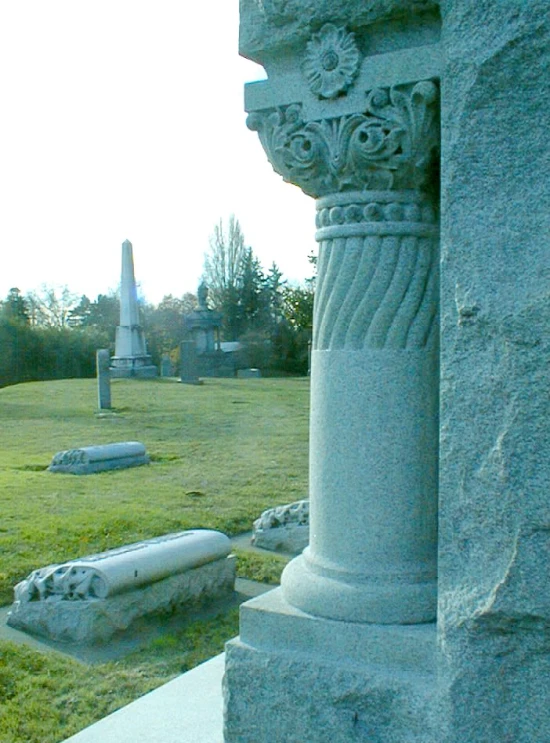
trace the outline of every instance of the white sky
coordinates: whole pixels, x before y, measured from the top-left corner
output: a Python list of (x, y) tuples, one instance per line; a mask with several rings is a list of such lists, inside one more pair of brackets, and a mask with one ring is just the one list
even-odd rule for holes
[(0, 248), (1, 252), (0, 299), (15, 285), (25, 293), (44, 284), (62, 286), (93, 298), (119, 285), (121, 244), (127, 238), (133, 243), (136, 278), (147, 300), (156, 303), (165, 295), (196, 291), (213, 225), (233, 212), (240, 221), (247, 242), (267, 269), (275, 260), (288, 280), (301, 280), (312, 273), (306, 257), (314, 247), (314, 202), (273, 172), (255, 134), (246, 128), (243, 107), (243, 83), (264, 77), (262, 68), (238, 56), (238, 0), (191, 1), (181, 0), (1, 0), (0, 5)]

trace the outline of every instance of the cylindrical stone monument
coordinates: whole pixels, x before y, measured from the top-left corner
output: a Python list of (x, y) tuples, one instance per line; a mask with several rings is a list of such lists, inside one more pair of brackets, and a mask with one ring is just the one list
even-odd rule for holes
[(429, 80), (369, 92), (365, 113), (307, 123), (299, 105), (249, 115), (249, 127), (257, 131), (275, 169), (317, 199), (318, 274), (315, 301), (311, 381), (310, 470), (310, 546), (283, 571), (282, 594), (290, 604), (312, 615), (353, 622), (409, 624), (434, 621), (436, 612), (438, 400), (438, 219), (428, 187), (431, 158), (438, 141), (436, 84)]

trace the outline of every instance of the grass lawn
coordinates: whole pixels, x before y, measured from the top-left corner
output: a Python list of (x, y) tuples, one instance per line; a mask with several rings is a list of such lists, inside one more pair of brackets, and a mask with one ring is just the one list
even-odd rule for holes
[[(308, 379), (293, 379), (209, 380), (202, 386), (181, 385), (169, 380), (113, 380), (112, 389), (114, 416), (96, 417), (96, 380), (71, 380), (25, 384), (0, 389), (0, 605), (11, 603), (13, 585), (35, 568), (174, 531), (198, 527), (219, 529), (231, 535), (250, 530), (253, 519), (266, 507), (307, 497)], [(45, 654), (0, 642), (0, 742), (5, 743), (57, 743), (76, 731), (222, 650), (224, 642), (239, 631), (236, 609), (221, 617), (192, 625), (116, 662), (89, 667), (53, 654)], [(46, 469), (54, 453), (64, 448), (136, 439), (144, 443), (153, 461), (150, 466), (86, 476), (51, 474)], [(275, 583), (285, 562), (276, 556), (264, 556), (238, 554), (239, 575)]]

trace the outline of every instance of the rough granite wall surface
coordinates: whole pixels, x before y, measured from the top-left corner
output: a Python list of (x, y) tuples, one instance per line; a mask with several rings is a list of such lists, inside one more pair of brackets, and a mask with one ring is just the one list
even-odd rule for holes
[[(226, 646), (225, 704), (231, 706), (231, 714), (225, 718), (225, 740), (241, 743), (258, 743), (263, 740), (272, 743), (431, 743), (444, 740), (440, 733), (439, 719), (435, 711), (437, 694), (432, 676), (355, 665), (331, 663), (328, 657), (324, 663), (312, 662), (307, 654), (258, 652), (236, 640)], [(232, 689), (239, 689), (237, 696), (232, 694)], [(226, 681), (231, 676), (231, 689)], [(252, 716), (249, 710), (259, 710)]]
[(550, 334), (550, 150), (548, 139), (550, 120), (550, 4), (545, 0), (441, 0), (446, 67), (442, 87), (441, 395), (439, 612), (442, 671), (447, 674), (449, 711), (454, 743), (472, 742), (527, 743), (550, 741), (550, 467)]

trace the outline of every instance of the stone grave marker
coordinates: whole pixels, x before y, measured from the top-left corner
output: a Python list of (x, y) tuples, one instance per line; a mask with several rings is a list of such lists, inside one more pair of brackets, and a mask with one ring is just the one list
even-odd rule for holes
[(122, 246), (120, 305), (120, 321), (116, 331), (115, 354), (111, 361), (111, 373), (113, 377), (124, 377), (149, 378), (157, 376), (157, 367), (151, 363), (151, 357), (147, 352), (147, 347), (144, 333), (140, 319), (134, 268), (133, 247), (130, 241), (126, 240)]
[(200, 382), (197, 373), (197, 354), (195, 341), (191, 340), (186, 341), (182, 341), (180, 345), (180, 382), (187, 384), (199, 384)]
[(161, 361), (161, 377), (165, 378), (173, 376), (173, 365), (169, 355), (163, 355)]
[(237, 369), (237, 378), (242, 379), (254, 379), (261, 378), (261, 373), (260, 369), (256, 368), (248, 368), (244, 369)]
[(253, 525), (253, 533), (251, 541), (254, 546), (274, 551), (283, 552), (298, 555), (309, 544), (309, 500), (301, 500), (290, 504), (279, 506), (265, 510)]
[(107, 410), (111, 409), (111, 393), (110, 372), (109, 368), (110, 364), (110, 355), (108, 349), (99, 349), (96, 353), (96, 366), (97, 374), (98, 396), (98, 410)]

